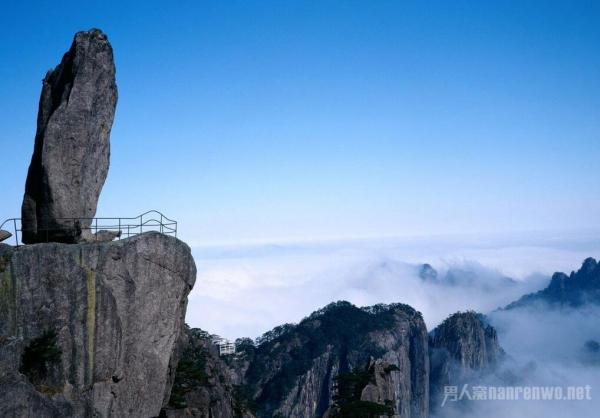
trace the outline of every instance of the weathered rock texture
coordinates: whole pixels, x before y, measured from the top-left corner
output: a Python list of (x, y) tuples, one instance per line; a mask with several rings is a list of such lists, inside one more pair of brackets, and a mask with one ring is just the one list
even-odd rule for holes
[(330, 416), (336, 393), (336, 381), (340, 375), (373, 366), (378, 377), (362, 389), (361, 400), (381, 404), (388, 404), (393, 408), (395, 416), (406, 418), (428, 417), (429, 388), (429, 367), (427, 331), (420, 313), (405, 304), (379, 305), (369, 308), (358, 308), (346, 302), (337, 302), (313, 314), (298, 324), (279, 327), (264, 336), (260, 344), (248, 354), (249, 365), (244, 374), (244, 381), (257, 408), (256, 415), (260, 417), (282, 416), (288, 418), (308, 418)]
[(200, 417), (213, 418), (254, 418), (245, 402), (241, 386), (235, 385), (231, 373), (231, 368), (220, 358), (217, 346), (213, 344), (209, 335), (200, 329), (190, 329), (186, 327), (186, 333), (183, 341), (184, 347), (181, 358), (177, 367), (175, 381), (168, 406), (163, 409), (162, 416), (169, 418)]
[(182, 332), (188, 294), (195, 282), (195, 267), (189, 247), (179, 240), (157, 233), (148, 233), (115, 242), (70, 245), (53, 243), (18, 247), (0, 246), (0, 417), (156, 417), (169, 397), (177, 360), (176, 347)]
[(492, 371), (504, 354), (498, 342), (496, 330), (490, 325), (486, 323), (483, 315), (473, 312), (465, 312), (453, 314), (432, 331), (430, 339), (430, 350), (431, 378), (430, 382), (431, 400), (431, 409), (434, 410), (441, 404), (444, 385), (459, 386), (463, 383), (472, 380), (474, 376)]
[(366, 368), (371, 380), (362, 388), (360, 400), (368, 401), (380, 404), (384, 404), (388, 401), (394, 401), (396, 396), (395, 390), (399, 384), (393, 380), (397, 376), (392, 372), (397, 371), (397, 366), (382, 359), (372, 360)]
[(112, 48), (105, 34), (96, 29), (77, 33), (70, 49), (56, 68), (49, 71), (44, 79), (39, 106), (34, 151), (29, 169), (22, 208), (22, 241), (27, 244), (39, 242), (59, 242), (72, 243), (77, 242), (82, 231), (90, 226), (90, 219), (64, 220), (60, 218), (91, 218), (95, 216), (98, 199), (108, 172), (110, 151), (109, 138), (115, 111), (117, 96)]

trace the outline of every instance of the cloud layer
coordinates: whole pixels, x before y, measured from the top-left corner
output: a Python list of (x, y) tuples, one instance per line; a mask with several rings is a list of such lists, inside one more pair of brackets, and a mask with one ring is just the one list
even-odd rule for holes
[[(471, 237), (399, 240), (348, 241), (210, 248), (193, 248), (198, 268), (198, 280), (190, 298), (187, 321), (192, 326), (200, 327), (230, 338), (245, 336), (255, 337), (277, 325), (287, 322), (296, 322), (313, 311), (335, 300), (347, 300), (358, 305), (398, 302), (409, 304), (422, 312), (430, 329), (452, 312), (469, 309), (487, 312), (511, 302), (523, 294), (544, 287), (552, 272), (576, 269), (585, 257), (600, 253), (600, 242), (592, 238), (541, 236), (475, 238)], [(419, 266), (423, 263), (431, 263), (442, 278), (451, 270), (457, 286), (439, 285), (422, 281), (418, 276)]]

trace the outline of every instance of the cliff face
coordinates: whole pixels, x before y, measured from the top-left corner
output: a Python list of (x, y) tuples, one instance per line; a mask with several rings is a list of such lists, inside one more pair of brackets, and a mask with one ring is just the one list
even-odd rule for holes
[(474, 312), (466, 312), (453, 314), (432, 331), (430, 341), (430, 353), (431, 375), (430, 385), (431, 395), (431, 410), (441, 403), (444, 385), (457, 386), (468, 380), (475, 374), (492, 370), (505, 353), (498, 343), (496, 330), (492, 326), (485, 323), (483, 316)]
[[(280, 327), (264, 336), (261, 344), (250, 354), (249, 366), (244, 374), (244, 381), (257, 408), (257, 417), (280, 416), (290, 418), (304, 418), (328, 416), (339, 416), (342, 405), (336, 404), (335, 400), (348, 403), (355, 402), (371, 410), (379, 409), (376, 405), (387, 405), (393, 409), (395, 415), (407, 418), (426, 417), (428, 412), (429, 393), (428, 389), (429, 369), (427, 331), (420, 313), (405, 305), (380, 305), (365, 309), (360, 309), (346, 302), (337, 302), (311, 315), (297, 325)], [(339, 379), (359, 370), (366, 370), (367, 376), (361, 385), (353, 385), (352, 392), (358, 393), (341, 400)]]
[(177, 367), (175, 380), (168, 405), (162, 412), (161, 416), (169, 418), (198, 417), (223, 418), (253, 418), (246, 405), (242, 388), (234, 383), (231, 369), (219, 356), (218, 348), (212, 342), (208, 334), (199, 329), (190, 329), (186, 327), (182, 347), (181, 359)]
[(105, 243), (73, 244), (40, 244), (15, 248), (0, 246), (0, 397), (0, 417), (156, 417), (169, 396), (177, 360), (176, 347), (182, 331), (188, 295), (195, 281), (195, 267), (189, 247), (179, 240), (156, 233), (148, 233), (125, 240)]
[(504, 355), (494, 328), (488, 324), (483, 316), (474, 312), (457, 313), (449, 317), (428, 336), (421, 314), (407, 305), (397, 304), (358, 308), (347, 302), (337, 302), (317, 311), (296, 325), (288, 324), (277, 327), (254, 342), (248, 339), (237, 339), (237, 354), (220, 358), (208, 335), (192, 329), (178, 371), (170, 405), (165, 416), (174, 418), (189, 416), (230, 418), (255, 416), (261, 418), (333, 418), (428, 417), (431, 411), (438, 413), (445, 385), (460, 386), (464, 383), (472, 383), (494, 371)]
[(495, 363), (501, 353), (497, 338), (496, 331), (492, 326), (485, 324), (481, 315), (474, 312), (466, 312), (453, 314), (432, 331), (431, 348), (436, 349), (445, 349), (453, 359), (457, 360), (462, 368), (473, 369), (481, 369)]

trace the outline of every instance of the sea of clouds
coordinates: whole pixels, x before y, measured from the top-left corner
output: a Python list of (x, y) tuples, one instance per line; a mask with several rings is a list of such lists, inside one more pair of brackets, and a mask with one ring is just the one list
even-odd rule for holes
[[(600, 255), (600, 241), (595, 234), (531, 234), (485, 237), (447, 237), (315, 242), (213, 247), (192, 247), (199, 273), (190, 297), (186, 321), (191, 325), (231, 339), (244, 336), (253, 338), (282, 323), (297, 322), (312, 312), (335, 300), (347, 300), (359, 306), (398, 302), (409, 304), (422, 313), (430, 330), (451, 313), (470, 309), (486, 313), (511, 302), (524, 294), (545, 287), (552, 273), (558, 271), (568, 272), (578, 269), (585, 257)], [(449, 270), (454, 280), (454, 286), (425, 282), (419, 278), (419, 267), (427, 262), (437, 270), (442, 281)]]
[[(455, 311), (473, 310), (487, 314), (489, 320), (497, 329), (500, 343), (507, 353), (507, 359), (495, 375), (487, 375), (472, 384), (491, 385), (517, 384), (537, 386), (592, 386), (592, 401), (473, 401), (440, 409), (434, 418), (495, 418), (518, 417), (538, 418), (595, 417), (600, 406), (600, 367), (582, 363), (581, 356), (584, 343), (590, 339), (600, 340), (600, 308), (590, 308), (572, 311), (534, 310), (519, 309), (508, 311), (497, 310), (525, 294), (544, 288), (555, 271), (570, 272), (578, 269), (585, 257), (600, 257), (600, 233), (578, 234), (529, 234), (488, 237), (449, 237), (342, 241), (210, 247), (193, 247), (198, 270), (197, 282), (190, 296), (186, 321), (191, 325), (233, 339), (244, 336), (253, 338), (282, 323), (296, 322), (332, 301), (347, 300), (359, 306), (399, 302), (408, 304), (422, 312), (429, 331)], [(422, 263), (430, 263), (438, 272), (438, 281), (425, 281), (418, 276)]]
[[(469, 387), (480, 386), (542, 387), (550, 389), (559, 388), (565, 395), (569, 387), (589, 388), (590, 398), (580, 399), (561, 399), (541, 400), (521, 398), (517, 400), (465, 400), (459, 403), (448, 402), (437, 410), (431, 418), (511, 418), (515, 417), (540, 418), (563, 418), (567, 417), (588, 418), (596, 417), (600, 408), (600, 356), (596, 355), (595, 364), (586, 360), (584, 345), (590, 338), (600, 342), (600, 308), (596, 306), (589, 306), (579, 309), (556, 310), (538, 306), (534, 309), (523, 308), (507, 311), (494, 311), (487, 317), (497, 330), (499, 342), (506, 352), (506, 358), (495, 372), (472, 379)], [(459, 392), (463, 387), (459, 384)]]

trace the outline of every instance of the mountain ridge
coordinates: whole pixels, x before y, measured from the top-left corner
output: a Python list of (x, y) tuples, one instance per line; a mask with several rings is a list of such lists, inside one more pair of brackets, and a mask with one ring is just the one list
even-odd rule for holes
[(527, 294), (515, 301), (507, 305), (501, 309), (509, 310), (519, 308), (534, 308), (539, 304), (554, 308), (578, 308), (587, 304), (600, 304), (600, 265), (593, 257), (587, 257), (578, 271), (572, 271), (568, 277), (565, 273), (557, 272), (553, 274), (550, 282), (547, 287), (539, 291)]

